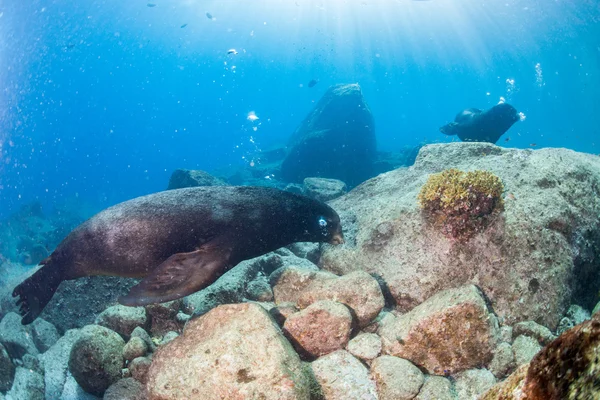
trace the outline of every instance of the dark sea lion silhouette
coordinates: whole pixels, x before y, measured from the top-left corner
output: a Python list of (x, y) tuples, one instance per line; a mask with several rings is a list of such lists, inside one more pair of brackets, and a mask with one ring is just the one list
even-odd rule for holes
[(520, 119), (518, 112), (514, 107), (506, 103), (502, 103), (495, 106), (486, 111), (484, 111), (474, 108), (470, 108), (463, 111), (456, 115), (455, 121), (445, 125), (440, 128), (441, 132), (447, 135), (456, 135), (463, 141), (471, 141), (496, 143), (501, 136), (516, 122)]
[(145, 278), (118, 301), (123, 305), (136, 306), (169, 301), (183, 297), (208, 286), (225, 272), (240, 262), (266, 253), (295, 242), (327, 242), (333, 244), (344, 243), (339, 215), (325, 203), (303, 196), (266, 187), (194, 187), (161, 192), (129, 200), (102, 211), (76, 228), (62, 241), (51, 255), (40, 263), (42, 267), (14, 289), (13, 296), (18, 298), (23, 325), (30, 323), (39, 315), (50, 300), (61, 282), (91, 275), (108, 275)]

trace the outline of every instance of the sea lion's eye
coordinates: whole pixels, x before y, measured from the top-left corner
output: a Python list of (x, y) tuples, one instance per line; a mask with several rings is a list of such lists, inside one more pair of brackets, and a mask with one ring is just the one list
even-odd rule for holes
[(324, 217), (320, 217), (318, 221), (319, 225), (319, 226), (324, 227), (328, 226), (327, 225), (327, 222)]

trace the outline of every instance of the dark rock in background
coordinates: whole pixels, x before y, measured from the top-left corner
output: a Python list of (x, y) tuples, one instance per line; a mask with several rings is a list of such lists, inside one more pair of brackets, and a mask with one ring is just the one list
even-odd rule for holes
[(190, 187), (205, 186), (225, 186), (227, 183), (218, 178), (215, 177), (204, 171), (198, 170), (177, 169), (172, 174), (170, 178), (167, 190)]
[(413, 147), (406, 147), (398, 152), (377, 152), (377, 156), (373, 164), (373, 176), (378, 175), (402, 167), (407, 167), (413, 165), (415, 161), (419, 151), (424, 144), (420, 144)]
[(331, 86), (316, 106), (299, 126), (289, 141), (288, 152), (281, 166), (283, 180), (291, 182), (302, 182), (305, 177), (321, 177), (339, 179), (351, 186), (355, 186), (365, 180), (373, 176), (373, 164), (376, 154), (376, 142), (373, 118), (358, 84)]

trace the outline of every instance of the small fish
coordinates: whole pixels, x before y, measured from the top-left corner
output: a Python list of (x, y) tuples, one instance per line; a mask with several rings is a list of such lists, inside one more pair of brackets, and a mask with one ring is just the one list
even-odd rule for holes
[(503, 141), (507, 142), (510, 141), (510, 137), (508, 137)]
[(181, 24), (180, 28), (184, 28), (189, 24), (186, 23), (182, 25)]
[(235, 50), (237, 49), (232, 49), (234, 48), (230, 49), (227, 52), (227, 54), (231, 54), (235, 55), (239, 53)]
[(318, 82), (318, 80), (313, 79), (309, 81), (307, 86), (310, 88), (314, 87)]
[(156, 7), (157, 5), (158, 4), (152, 3), (147, 3), (147, 7)]
[(211, 15), (208, 11), (206, 14), (206, 17), (211, 20), (213, 20), (213, 18), (212, 13)]
[(530, 146), (533, 147), (537, 146), (537, 144), (535, 143), (531, 143)]

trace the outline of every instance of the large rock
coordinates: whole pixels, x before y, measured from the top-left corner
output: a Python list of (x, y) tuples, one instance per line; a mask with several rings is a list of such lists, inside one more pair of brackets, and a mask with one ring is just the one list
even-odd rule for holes
[(15, 373), (15, 367), (10, 358), (8, 353), (2, 344), (0, 344), (0, 392), (5, 392), (11, 388), (13, 381)]
[(352, 187), (373, 176), (373, 164), (376, 154), (376, 143), (373, 118), (358, 84), (331, 86), (315, 107), (295, 131), (288, 144), (288, 153), (283, 161), (281, 168), (282, 178), (287, 181), (301, 183), (305, 177), (319, 177), (340, 179)]
[(492, 359), (494, 350), (499, 339), (499, 330), (496, 317), (489, 312), (485, 301), (476, 287), (471, 285), (461, 288), (447, 290), (439, 293), (411, 311), (399, 317), (392, 323), (383, 325), (379, 330), (384, 348), (383, 353), (407, 359), (432, 374), (442, 375), (449, 374), (486, 364)]
[(360, 327), (364, 327), (377, 317), (384, 305), (384, 298), (380, 287), (376, 279), (364, 272), (358, 271), (339, 277), (330, 273), (290, 267), (270, 278), (272, 284), (276, 303), (289, 302), (297, 303), (299, 308), (305, 308), (318, 300), (330, 300), (345, 304), (352, 310)]
[(414, 365), (410, 361), (396, 357), (383, 355), (374, 360), (371, 366), (371, 375), (376, 383), (379, 400), (412, 400), (419, 392), (424, 383), (424, 374)]
[[(340, 275), (359, 269), (380, 276), (385, 282), (399, 310), (405, 312), (441, 290), (473, 283), (481, 287), (505, 325), (531, 319), (553, 330), (573, 299), (590, 310), (594, 306), (600, 281), (600, 269), (595, 267), (594, 255), (600, 251), (600, 198), (596, 190), (600, 185), (600, 157), (562, 149), (521, 150), (507, 149), (484, 143), (431, 144), (422, 148), (413, 167), (398, 169), (369, 180), (346, 195), (330, 203), (341, 215), (347, 245), (325, 248), (321, 260), (322, 267)], [(481, 232), (465, 243), (450, 240), (426, 223), (417, 204), (417, 194), (430, 175), (448, 168), (467, 170), (488, 170), (500, 177), (504, 185), (506, 195), (503, 213)]]
[(335, 400), (339, 399), (350, 400), (377, 400), (375, 384), (370, 378), (367, 368), (358, 360), (345, 350), (339, 350), (319, 358), (311, 364), (312, 370), (317, 381), (320, 386), (324, 400)]
[(72, 347), (69, 359), (69, 370), (77, 382), (86, 392), (100, 396), (105, 392), (108, 387), (118, 380), (121, 376), (123, 364), (123, 359), (122, 354), (125, 343), (119, 334), (107, 328), (97, 325), (88, 325), (82, 329), (79, 336)]
[(159, 400), (192, 398), (214, 399), (259, 398), (268, 399), (309, 399), (309, 380), (298, 356), (275, 323), (263, 308), (256, 304), (246, 303), (240, 304), (219, 306), (203, 316), (188, 322), (182, 335), (158, 349), (154, 356), (147, 378), (148, 400)]
[(44, 378), (39, 373), (22, 367), (17, 367), (13, 385), (10, 391), (6, 395), (6, 400), (44, 400)]
[(37, 355), (39, 352), (34, 343), (31, 333), (31, 328), (28, 326), (23, 326), (21, 323), (21, 316), (11, 311), (10, 313), (6, 314), (0, 323), (0, 343), (5, 347), (11, 358), (21, 358), (26, 354)]
[(45, 394), (45, 399), (55, 399), (60, 397), (68, 375), (68, 364), (71, 348), (79, 336), (80, 330), (73, 329), (68, 331), (51, 347), (39, 357), (42, 369), (44, 370)]
[(120, 305), (116, 305), (108, 308), (98, 315), (95, 321), (95, 324), (103, 326), (116, 332), (125, 338), (129, 338), (136, 327), (146, 328), (148, 322), (148, 318), (144, 307), (131, 307)]
[(168, 190), (190, 187), (205, 186), (223, 186), (227, 185), (225, 182), (215, 177), (204, 171), (198, 170), (176, 169), (171, 175), (167, 189)]
[(332, 352), (344, 348), (349, 340), (352, 327), (352, 317), (347, 307), (342, 304), (335, 302), (326, 300), (315, 302), (305, 309), (289, 316), (285, 321), (283, 328), (285, 333), (299, 353), (311, 357), (318, 357)]
[(337, 179), (317, 178), (305, 178), (303, 183), (304, 187), (304, 194), (312, 198), (325, 202), (341, 196), (347, 192), (347, 187), (345, 183)]
[(39, 351), (43, 353), (56, 343), (60, 336), (55, 326), (41, 318), (37, 318), (31, 325), (31, 331), (34, 343)]

